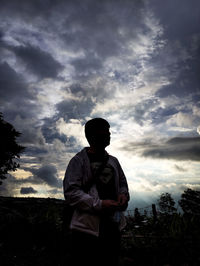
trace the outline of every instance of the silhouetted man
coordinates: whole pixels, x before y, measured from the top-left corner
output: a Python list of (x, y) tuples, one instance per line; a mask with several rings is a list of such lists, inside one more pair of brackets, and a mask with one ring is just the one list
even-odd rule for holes
[(105, 149), (110, 143), (110, 126), (108, 122), (101, 118), (95, 118), (85, 123), (85, 135), (90, 146), (85, 148), (73, 157), (70, 161), (66, 171), (63, 183), (64, 189), (64, 195), (67, 203), (74, 208), (74, 210), (70, 225), (72, 233), (72, 240), (71, 244), (74, 264), (89, 265), (117, 265), (120, 245), (120, 232), (124, 225), (124, 220), (123, 211), (128, 207), (129, 195), (127, 181), (122, 169), (117, 159), (106, 152)]

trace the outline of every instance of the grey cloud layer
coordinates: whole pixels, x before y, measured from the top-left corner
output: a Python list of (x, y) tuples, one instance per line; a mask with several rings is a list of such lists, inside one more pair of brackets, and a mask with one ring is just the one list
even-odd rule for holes
[(35, 92), (31, 92), (23, 76), (17, 73), (8, 63), (4, 62), (5, 63), (0, 64), (0, 102), (1, 106), (0, 111), (5, 115), (5, 119), (8, 119), (12, 124), (15, 119), (17, 115), (23, 118), (29, 118), (37, 115), (40, 110), (38, 104), (36, 101)]
[[(56, 39), (64, 50), (77, 52), (82, 51), (84, 56), (77, 56), (69, 61), (75, 70), (73, 79), (70, 86), (73, 90), (75, 85), (81, 83), (80, 92), (86, 93), (86, 97), (91, 96), (98, 98), (109, 97), (108, 88), (105, 88), (105, 81), (97, 84), (92, 81), (101, 76), (102, 80), (106, 80), (107, 74), (104, 69), (104, 63), (106, 59), (112, 56), (123, 56), (127, 41), (132, 38), (137, 38), (138, 33), (142, 30), (141, 26), (145, 27), (143, 20), (143, 1), (135, 1), (134, 3), (129, 1), (117, 1), (117, 3), (112, 1), (103, 1), (99, 3), (96, 1), (86, 1), (83, 3), (79, 1), (49, 1), (44, 5), (43, 1), (38, 1), (35, 3), (24, 1), (17, 1), (11, 2), (3, 1), (3, 7), (0, 12), (5, 21), (9, 21), (9, 23), (4, 23), (2, 28), (3, 34), (3, 49), (13, 52), (18, 60), (22, 62), (30, 73), (35, 74), (40, 78), (56, 78), (59, 73), (63, 68), (62, 63), (58, 62), (50, 53), (55, 52), (49, 47), (49, 42)], [(11, 22), (18, 19), (18, 23), (16, 26)], [(4, 92), (8, 88), (4, 85)], [(82, 102), (75, 104), (81, 106)], [(10, 75), (6, 78), (10, 81)], [(16, 105), (13, 98), (13, 106)], [(7, 92), (8, 97), (12, 96)], [(26, 25), (31, 25), (27, 29)], [(56, 30), (53, 25), (57, 26)], [(90, 109), (86, 111), (89, 113)]]
[[(125, 147), (124, 145), (122, 149), (126, 150), (134, 154), (135, 153), (139, 153), (141, 157), (142, 156), (146, 157), (162, 159), (171, 159), (179, 161), (185, 161), (189, 160), (194, 161), (200, 161), (200, 137), (176, 137), (168, 140), (162, 143), (158, 144), (149, 139), (144, 142), (138, 143), (128, 143)], [(179, 168), (178, 170), (184, 170)]]
[[(26, 84), (24, 79), (23, 76), (19, 75), (15, 70), (10, 67), (8, 63), (5, 62), (0, 65), (0, 77), (1, 75), (0, 82), (0, 89), (1, 87), (0, 93), (1, 99), (7, 100), (8, 101), (12, 99), (13, 100), (17, 100), (21, 98), (22, 97), (29, 98), (30, 100), (34, 98), (33, 97), (30, 92), (26, 90)], [(16, 91), (18, 92), (16, 95)]]
[(57, 170), (55, 166), (51, 165), (45, 165), (38, 169), (29, 169), (33, 174), (35, 179), (37, 180), (37, 179), (43, 183), (45, 183), (49, 185), (50, 186), (57, 187), (61, 187), (62, 183), (58, 178), (57, 174)]
[(63, 66), (54, 59), (50, 54), (45, 51), (42, 51), (40, 48), (31, 46), (29, 43), (28, 45), (22, 46), (17, 47), (13, 48), (14, 53), (24, 62), (28, 70), (35, 74), (41, 78), (55, 78), (58, 74), (63, 68)]
[(21, 187), (20, 192), (22, 194), (34, 194), (38, 192), (33, 188), (31, 187)]
[(199, 0), (192, 0), (189, 5), (187, 0), (181, 1), (181, 6), (179, 0), (171, 1), (171, 0), (164, 3), (153, 0), (153, 9), (156, 15), (159, 16), (160, 22), (166, 27), (162, 37), (167, 40), (166, 45), (159, 57), (153, 58), (160, 67), (165, 67), (169, 71), (168, 75), (170, 75), (173, 81), (173, 83), (163, 87), (158, 93), (159, 97), (165, 97), (168, 95), (173, 94), (181, 97), (186, 96), (190, 93), (198, 94), (199, 90), (200, 79), (198, 74), (200, 69), (199, 51), (200, 43), (200, 39), (198, 27), (200, 21)]
[[(0, 66), (0, 109), (4, 114), (6, 119), (13, 124), (22, 134), (20, 141), (27, 147), (21, 164), (24, 169), (31, 171), (33, 175), (25, 180), (10, 179), (11, 183), (23, 186), (21, 193), (28, 193), (35, 190), (29, 184), (46, 184), (50, 186), (52, 195), (57, 193), (61, 185), (58, 179), (58, 172), (64, 170), (77, 145), (75, 138), (68, 139), (65, 135), (58, 132), (56, 124), (61, 117), (66, 123), (70, 123), (70, 119), (76, 119), (83, 124), (88, 117), (93, 116), (92, 112), (98, 103), (105, 104), (107, 100), (111, 101), (116, 109), (109, 106), (105, 114), (109, 116), (116, 115), (123, 121), (133, 120), (142, 129), (146, 124), (155, 126), (159, 125), (166, 130), (166, 125), (162, 127), (169, 118), (181, 111), (190, 114), (193, 106), (199, 107), (199, 72), (200, 68), (199, 53), (200, 40), (199, 31), (198, 1), (192, 0), (193, 4), (189, 4), (186, 0), (180, 5), (178, 0), (163, 3), (159, 1), (125, 0), (106, 0), (100, 1), (88, 0), (34, 1), (18, 0), (12, 1), (2, 0), (0, 12), (2, 21), (0, 31), (0, 53), (1, 57)], [(154, 158), (170, 158), (176, 160), (199, 160), (199, 138), (188, 141), (173, 139), (167, 142), (153, 144), (151, 140), (144, 143), (133, 143), (123, 148), (130, 150), (135, 149), (139, 155)], [(119, 104), (130, 91), (137, 93), (145, 87), (144, 91), (137, 97), (132, 94)], [(52, 113), (41, 114), (45, 104), (52, 107)], [(60, 89), (52, 93), (54, 84), (58, 86), (55, 82), (60, 82)], [(120, 128), (120, 121), (111, 122), (116, 128)], [(194, 126), (197, 126), (199, 115), (195, 115)], [(191, 94), (186, 107), (186, 97)], [(101, 116), (104, 111), (94, 113)], [(158, 83), (160, 84), (155, 91), (154, 86)], [(176, 104), (171, 103), (176, 96)], [(37, 169), (33, 168), (32, 164), (37, 165)], [(48, 93), (48, 88), (52, 94)]]
[[(18, 179), (11, 175), (8, 175), (6, 182), (4, 182), (1, 186), (1, 196), (15, 196), (17, 191), (20, 191), (17, 193), (25, 196), (31, 194), (35, 194), (36, 196), (39, 192), (38, 190), (34, 188), (34, 186), (43, 185), (48, 185), (51, 189), (47, 189), (47, 193), (53, 194), (57, 194), (61, 193), (62, 189), (61, 188), (62, 184), (61, 180), (58, 179), (57, 176), (55, 168), (50, 165), (47, 165), (37, 169), (36, 174), (25, 179)], [(45, 173), (42, 177), (40, 176), (43, 171)], [(30, 170), (30, 168), (26, 170)]]
[[(133, 39), (137, 45), (138, 36), (144, 32), (148, 35), (151, 30), (147, 23), (145, 23), (145, 1), (104, 1), (100, 3), (96, 1), (87, 1), (83, 3), (76, 1), (64, 1), (56, 2), (49, 1), (44, 5), (43, 1), (38, 1), (34, 4), (30, 2), (20, 1), (15, 1), (15, 3), (11, 3), (4, 2), (2, 11), (2, 15), (9, 14), (20, 19), (28, 24), (33, 21), (33, 29), (40, 29), (35, 32), (31, 36), (35, 43), (39, 43), (41, 47), (30, 44), (31, 39), (26, 39), (26, 32), (23, 41), (15, 36), (16, 40), (22, 44), (11, 48), (15, 54), (23, 62), (29, 71), (41, 78), (56, 78), (59, 73), (63, 68), (62, 62), (57, 61), (47, 50), (51, 48), (47, 44), (51, 39), (45, 41), (42, 35), (45, 28), (51, 38), (57, 38), (61, 47), (69, 51), (78, 52), (82, 52), (82, 56), (76, 56), (69, 62), (75, 71), (70, 87), (74, 93), (75, 84), (80, 84), (79, 92), (85, 94), (86, 97), (91, 96), (96, 97), (97, 100), (109, 97), (115, 92), (111, 90), (107, 93), (109, 87), (105, 85), (109, 79), (105, 70), (105, 61), (111, 57), (124, 57), (125, 62), (130, 63), (124, 56), (129, 54), (129, 49), (127, 43)], [(195, 70), (197, 74), (199, 68), (197, 62), (194, 58), (190, 65), (196, 67), (185, 74), (186, 69), (178, 70), (177, 68), (172, 70), (178, 73), (176, 77), (176, 84), (164, 86), (162, 90), (158, 91), (158, 95), (163, 97), (170, 93), (177, 94), (190, 91), (197, 92), (199, 79), (195, 81)], [(157, 52), (153, 55), (151, 63), (160, 69), (167, 69), (173, 65), (174, 61), (170, 59), (173, 55), (168, 49), (163, 51), (166, 57), (163, 57)], [(69, 103), (63, 102), (58, 105), (58, 111), (62, 112), (63, 107), (68, 109), (74, 117), (73, 108), (68, 108), (70, 104), (77, 106), (87, 105), (84, 101), (77, 103)], [(105, 78), (103, 84), (95, 84), (91, 81), (100, 76)], [(123, 73), (115, 71), (115, 79), (127, 83), (123, 79)], [(180, 49), (176, 48), (173, 52), (186, 50), (187, 40)], [(190, 73), (193, 73), (191, 78), (192, 82), (182, 79)], [(95, 104), (93, 101), (86, 109), (86, 113), (90, 113), (91, 109)], [(136, 57), (132, 66), (137, 65), (138, 70), (140, 66), (136, 53)], [(141, 110), (137, 108), (134, 114), (137, 120), (137, 115), (142, 116)], [(170, 20), (165, 20), (166, 28), (171, 28)], [(162, 9), (159, 5), (155, 10), (159, 13)], [(53, 27), (52, 20), (56, 22), (57, 30)], [(187, 17), (189, 24), (193, 24), (193, 20)], [(6, 26), (3, 27), (6, 35)], [(16, 26), (15, 31), (19, 30)], [(161, 62), (158, 58), (162, 58)], [(193, 56), (196, 56), (194, 51)], [(39, 18), (38, 22), (35, 21)]]

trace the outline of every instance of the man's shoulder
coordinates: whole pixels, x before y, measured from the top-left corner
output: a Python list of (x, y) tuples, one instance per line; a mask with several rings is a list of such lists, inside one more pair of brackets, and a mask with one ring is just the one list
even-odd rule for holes
[(108, 154), (109, 155), (109, 159), (114, 162), (117, 163), (119, 163), (118, 159), (116, 159), (118, 158), (112, 155)]
[(71, 161), (76, 160), (82, 160), (80, 161), (84, 160), (87, 155), (86, 148), (83, 148), (83, 149), (75, 154), (71, 159)]

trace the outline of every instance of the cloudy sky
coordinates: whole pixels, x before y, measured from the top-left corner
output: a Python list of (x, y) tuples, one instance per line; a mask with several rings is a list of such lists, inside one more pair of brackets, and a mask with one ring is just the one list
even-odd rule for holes
[(59, 0), (37, 0), (33, 1), (21, 0), (0, 0), (1, 5), (0, 14), (0, 108), (5, 120), (13, 124), (17, 130), (21, 132), (20, 143), (27, 147), (20, 160), (21, 167), (18, 171), (11, 173), (0, 188), (1, 195), (16, 196), (53, 197), (63, 199), (62, 181), (66, 167), (71, 157), (87, 144), (84, 137), (84, 125), (87, 120), (94, 117), (105, 117), (111, 125), (112, 141), (107, 151), (118, 158), (126, 174), (130, 189), (132, 206), (146, 206), (163, 192), (169, 192), (176, 198), (187, 188), (200, 189), (200, 51), (200, 2), (196, 0), (170, 0), (166, 1), (152, 0)]

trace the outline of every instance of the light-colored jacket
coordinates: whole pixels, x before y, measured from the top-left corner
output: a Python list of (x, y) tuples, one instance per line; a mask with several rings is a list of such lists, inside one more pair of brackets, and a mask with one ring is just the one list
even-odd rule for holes
[[(91, 185), (89, 191), (85, 192), (84, 188), (91, 180), (93, 178), (90, 166), (90, 162), (87, 153), (86, 148), (84, 148), (71, 159), (66, 170), (65, 176), (63, 182), (64, 196), (67, 203), (75, 209), (71, 219), (70, 228), (76, 230), (88, 233), (97, 236), (99, 235), (99, 226), (100, 220), (99, 216), (101, 212), (102, 208), (102, 201), (99, 197), (97, 189), (95, 183)], [(115, 176), (115, 182), (117, 194), (126, 194), (129, 200), (129, 195), (127, 181), (122, 169), (117, 159), (113, 156), (109, 155), (108, 163), (114, 168)], [(125, 216), (121, 215), (121, 224), (123, 224)]]

